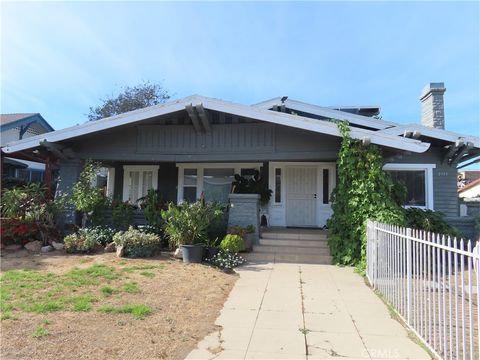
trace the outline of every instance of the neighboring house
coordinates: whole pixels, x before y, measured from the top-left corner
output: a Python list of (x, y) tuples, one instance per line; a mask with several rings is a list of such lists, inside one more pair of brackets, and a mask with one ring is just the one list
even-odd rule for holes
[(480, 179), (480, 170), (466, 170), (464, 171), (459, 171), (458, 174), (458, 188), (459, 190), (465, 186), (478, 179)]
[(385, 170), (390, 171), (394, 178), (406, 184), (408, 193), (406, 205), (442, 211), (451, 219), (460, 216), (457, 189), (457, 165), (480, 156), (480, 139), (476, 137), (451, 132), (444, 129), (443, 83), (431, 83), (422, 91), (422, 124), (400, 124), (375, 118), (380, 107), (325, 107), (279, 97), (254, 105), (246, 105), (195, 95), (178, 100), (79, 125), (7, 144), (2, 150), (7, 153), (34, 156), (36, 150), (48, 151), (59, 160), (60, 179), (57, 191), (68, 192), (81, 171), (84, 159), (99, 160), (108, 170), (107, 191), (110, 196), (133, 202), (145, 195), (149, 188), (158, 189), (167, 201), (194, 201), (202, 196), (208, 201), (227, 201), (234, 174), (250, 176), (257, 169), (265, 176), (273, 193), (270, 203), (262, 211), (268, 214), (269, 226), (322, 227), (331, 214), (330, 194), (336, 183), (336, 162), (342, 137), (333, 119), (349, 121), (352, 137), (381, 147), (385, 158)]
[(463, 199), (468, 199), (479, 198), (480, 200), (480, 179), (476, 179), (458, 190), (458, 196)]
[[(17, 114), (0, 114), (0, 144), (2, 147), (6, 144), (50, 132), (54, 130), (39, 113), (19, 113)], [(7, 182), (16, 183), (42, 182), (45, 168), (44, 164), (26, 160), (22, 156), (22, 160), (4, 156), (2, 150), (2, 179)]]

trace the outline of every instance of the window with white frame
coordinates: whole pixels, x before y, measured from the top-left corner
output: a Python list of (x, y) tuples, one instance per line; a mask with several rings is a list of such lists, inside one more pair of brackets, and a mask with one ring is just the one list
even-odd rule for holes
[(435, 164), (387, 164), (382, 168), (389, 173), (394, 183), (403, 185), (406, 190), (406, 197), (404, 206), (409, 207), (416, 207), (428, 209), (433, 209), (433, 168), (435, 168)]
[(135, 204), (138, 200), (146, 195), (149, 189), (157, 189), (158, 181), (158, 174), (159, 166), (155, 165), (124, 165), (123, 197), (123, 200)]
[(200, 163), (198, 164), (177, 164), (179, 169), (178, 190), (178, 195), (177, 199), (179, 203), (183, 201), (193, 202), (202, 197), (208, 202), (214, 202), (227, 203), (234, 179), (234, 174), (239, 174), (247, 178), (254, 176), (256, 171), (260, 171), (261, 163), (249, 164), (244, 163), (234, 164), (230, 163), (226, 164), (220, 163)]

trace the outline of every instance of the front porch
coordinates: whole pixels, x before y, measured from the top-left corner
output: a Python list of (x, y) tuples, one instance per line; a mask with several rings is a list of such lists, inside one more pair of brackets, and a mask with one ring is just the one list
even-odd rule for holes
[(265, 181), (272, 194), (269, 203), (261, 203), (260, 212), (268, 226), (318, 228), (324, 227), (331, 214), (330, 194), (335, 186), (335, 162), (327, 162), (279, 161), (271, 162), (237, 162), (221, 163), (213, 162), (179, 163), (167, 162), (136, 164), (106, 161), (102, 164), (107, 168), (105, 184), (106, 193), (109, 197), (134, 204), (147, 194), (148, 189), (156, 189), (165, 201), (180, 203), (184, 201), (193, 202), (200, 199), (210, 202), (229, 203), (229, 195), (233, 190), (232, 184), (237, 174), (248, 179), (258, 172)]

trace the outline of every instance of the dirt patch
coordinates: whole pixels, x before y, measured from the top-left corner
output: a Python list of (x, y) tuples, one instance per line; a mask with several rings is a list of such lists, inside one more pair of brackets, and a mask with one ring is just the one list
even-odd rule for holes
[[(71, 307), (60, 311), (37, 313), (15, 309), (11, 311), (13, 319), (2, 320), (0, 355), (3, 359), (182, 359), (196, 346), (197, 342), (216, 329), (214, 322), (237, 278), (207, 266), (194, 264), (187, 265), (165, 257), (149, 259), (117, 259), (113, 253), (87, 256), (55, 254), (9, 256), (1, 258), (1, 270), (30, 269), (43, 273), (50, 272), (61, 278), (76, 267), (83, 269), (99, 264), (114, 268), (120, 276), (99, 285), (90, 285), (80, 291), (86, 291), (96, 298), (90, 310), (74, 312)], [(142, 304), (151, 309), (152, 313), (141, 320), (136, 318), (130, 313), (100, 312), (100, 308), (108, 306), (118, 309), (128, 304)], [(139, 291), (127, 291), (125, 286), (130, 283), (136, 283)], [(112, 289), (112, 293), (101, 289), (107, 286)], [(71, 295), (80, 295), (76, 289)]]

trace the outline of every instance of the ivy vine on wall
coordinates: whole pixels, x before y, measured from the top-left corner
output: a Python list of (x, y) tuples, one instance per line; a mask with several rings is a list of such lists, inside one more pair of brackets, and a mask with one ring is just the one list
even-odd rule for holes
[(343, 138), (337, 162), (337, 184), (332, 193), (332, 203), (333, 215), (328, 221), (329, 234), (328, 239), (331, 254), (335, 263), (346, 265), (356, 265), (361, 269), (365, 269), (366, 245), (366, 222), (368, 218), (386, 223), (399, 224), (404, 224), (404, 213), (403, 209), (396, 200), (396, 187), (387, 173), (383, 171), (383, 158), (380, 148), (375, 145), (364, 146), (361, 141), (351, 138), (348, 123), (344, 122), (336, 122)]

